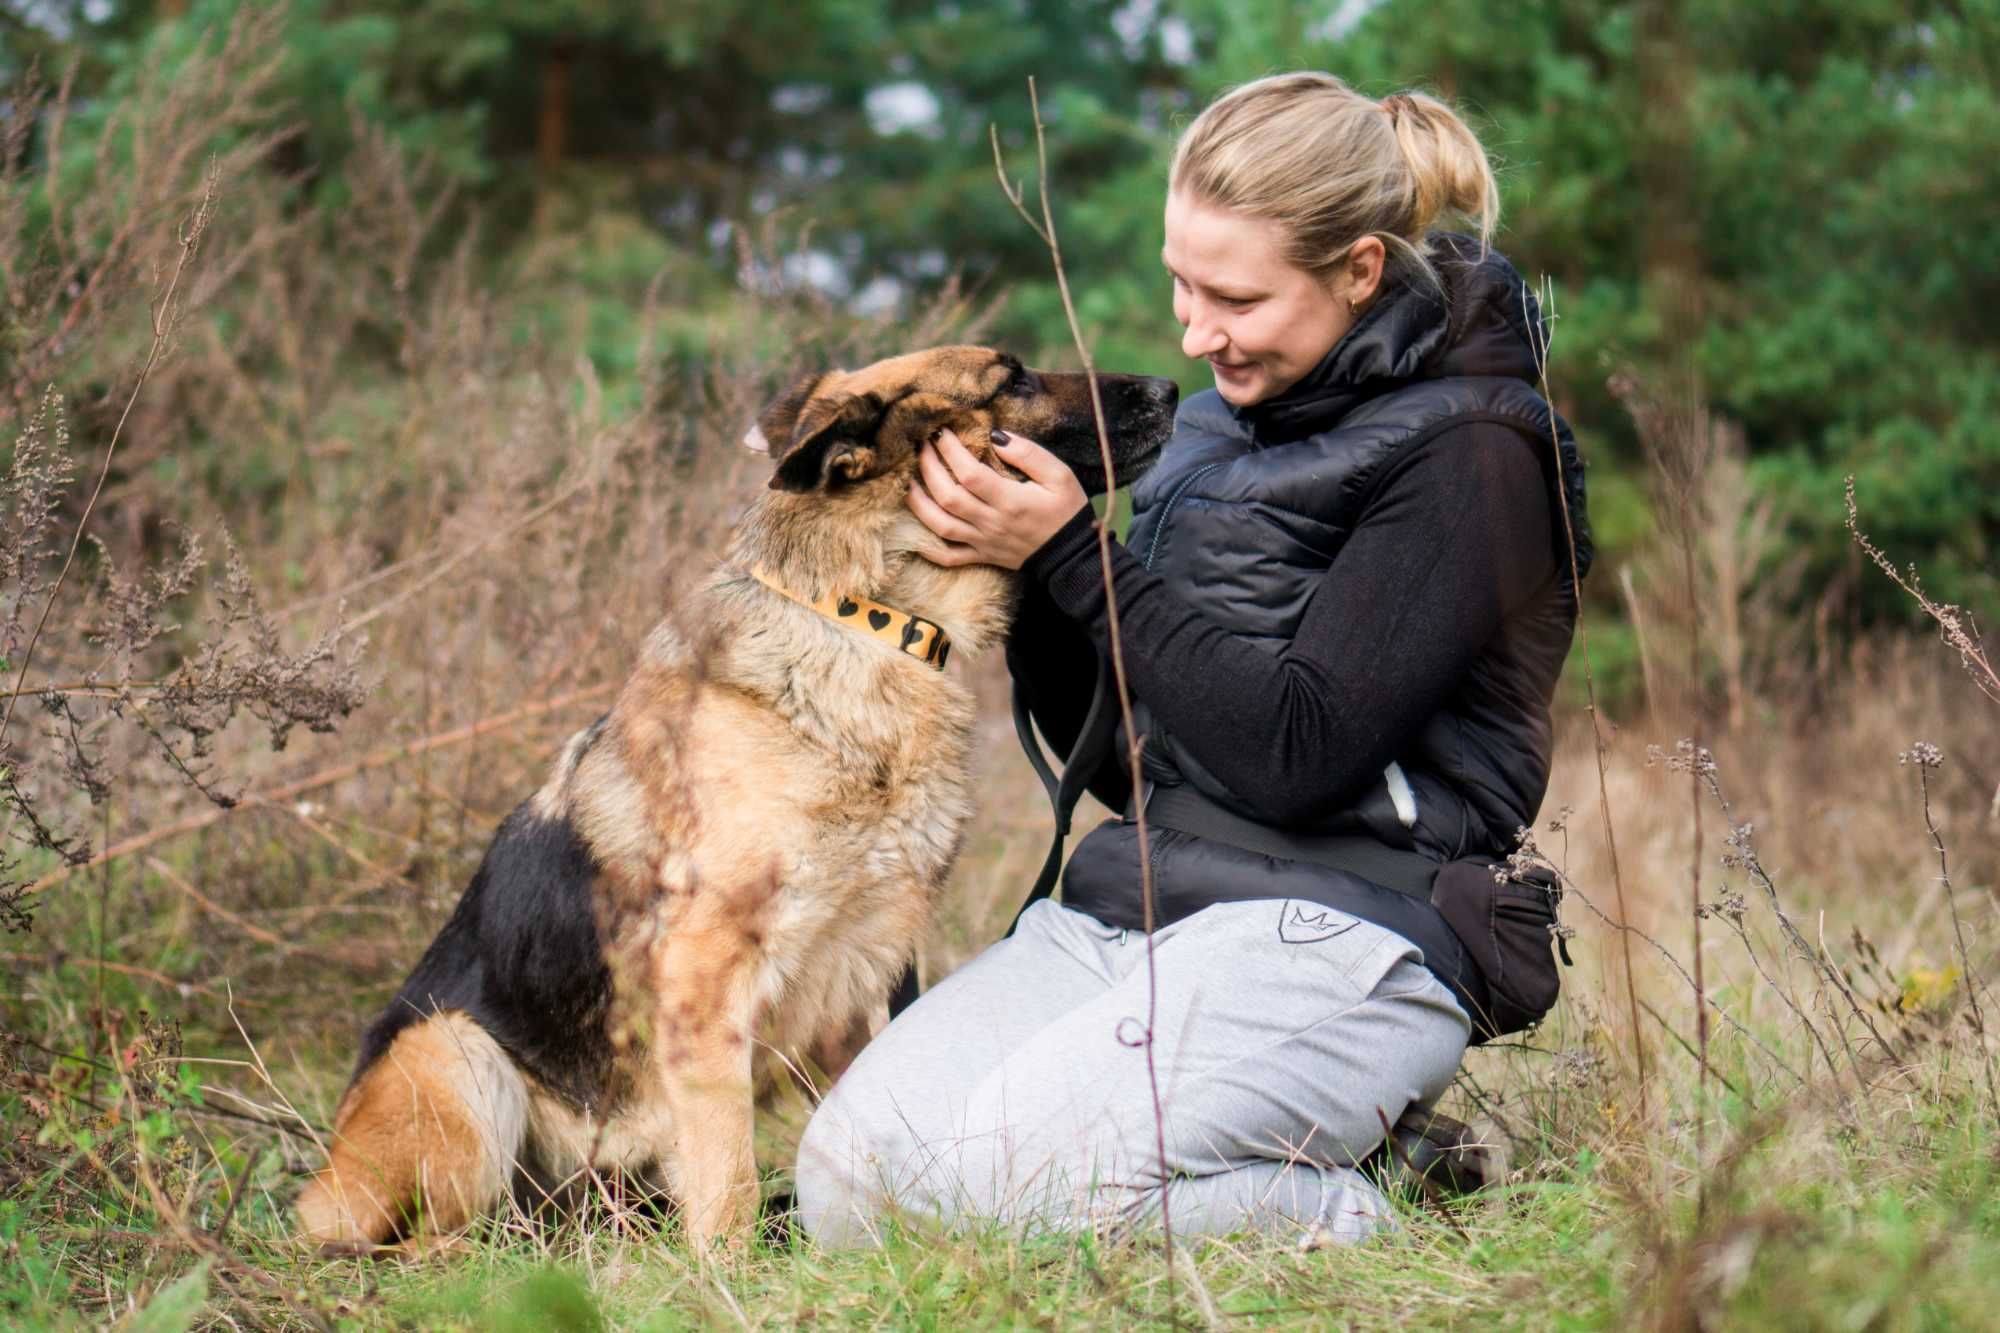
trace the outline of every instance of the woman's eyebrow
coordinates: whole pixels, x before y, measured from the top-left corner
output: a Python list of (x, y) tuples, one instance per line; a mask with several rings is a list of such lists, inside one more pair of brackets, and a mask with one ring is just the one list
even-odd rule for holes
[[(1265, 294), (1257, 292), (1235, 292), (1212, 286), (1207, 286), (1208, 291), (1217, 298), (1232, 301), (1253, 301), (1265, 299)], [(1164, 264), (1170, 275), (1188, 282), (1190, 286), (1206, 286), (1184, 278), (1169, 264)]]

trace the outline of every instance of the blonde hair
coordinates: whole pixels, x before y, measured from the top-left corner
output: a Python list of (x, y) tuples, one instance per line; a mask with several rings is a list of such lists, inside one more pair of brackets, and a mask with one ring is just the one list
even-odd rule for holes
[(1176, 144), (1168, 185), (1205, 203), (1277, 222), (1288, 239), (1288, 260), (1316, 276), (1330, 276), (1356, 242), (1371, 235), (1384, 242), (1392, 277), (1416, 276), (1437, 287), (1426, 236), (1441, 214), (1459, 214), (1476, 229), (1483, 257), (1500, 214), (1493, 168), (1476, 136), (1446, 103), (1420, 92), (1400, 91), (1378, 101), (1360, 94), (1331, 74), (1302, 72), (1271, 76), (1236, 88), (1216, 100), (1195, 119)]

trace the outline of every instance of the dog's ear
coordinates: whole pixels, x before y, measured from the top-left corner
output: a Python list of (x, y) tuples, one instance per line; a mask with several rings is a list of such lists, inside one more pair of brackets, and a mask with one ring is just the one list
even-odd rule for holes
[(877, 455), (875, 440), (887, 409), (884, 400), (873, 392), (808, 400), (796, 417), (785, 452), (769, 484), (771, 489), (802, 492), (816, 489), (837, 479), (856, 481), (872, 473)]
[(799, 376), (783, 393), (760, 412), (741, 442), (754, 452), (770, 454), (774, 459), (783, 457), (791, 445), (793, 432), (802, 411), (820, 385), (839, 371), (812, 371)]

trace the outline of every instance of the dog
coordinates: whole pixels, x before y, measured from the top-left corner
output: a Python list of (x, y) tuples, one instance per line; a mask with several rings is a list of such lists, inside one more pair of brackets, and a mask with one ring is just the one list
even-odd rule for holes
[[(301, 1236), (335, 1248), (374, 1247), (451, 1234), (502, 1203), (601, 1170), (665, 1191), (694, 1242), (737, 1241), (757, 1215), (752, 1109), (780, 1066), (811, 1059), (833, 1077), (861, 1047), (925, 931), (972, 814), (969, 768), (974, 712), (972, 693), (944, 669), (952, 654), (974, 655), (1003, 638), (1013, 609), (1014, 575), (987, 565), (942, 568), (917, 554), (933, 540), (905, 505), (922, 441), (949, 427), (984, 464), (1017, 476), (993, 455), (996, 428), (1039, 441), (1096, 493), (1106, 482), (1087, 376), (1037, 371), (993, 349), (957, 345), (802, 377), (759, 414), (744, 443), (771, 456), (772, 478), (735, 527), (721, 560), (683, 611), (654, 628), (610, 712), (567, 741), (544, 785), (505, 819), (455, 909), (386, 1011), (366, 1032), (356, 1069), (337, 1109), (326, 1161), (296, 1202)], [(1177, 393), (1171, 380), (1101, 374), (1098, 379), (1116, 475), (1130, 481), (1154, 459), (1170, 430)]]

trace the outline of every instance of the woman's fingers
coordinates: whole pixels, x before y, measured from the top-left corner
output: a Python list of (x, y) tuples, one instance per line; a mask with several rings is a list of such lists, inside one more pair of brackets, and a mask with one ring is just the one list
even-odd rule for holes
[(976, 459), (952, 430), (942, 429), (936, 438), (933, 450), (925, 451), (939, 457), (962, 487), (981, 502), (990, 506), (1003, 502), (1011, 485), (990, 467)]
[(1072, 470), (1061, 460), (1034, 440), (1018, 435), (1008, 435), (1003, 439), (996, 433), (995, 443), (1004, 461), (1025, 474), (1030, 481), (1051, 489), (1062, 489), (1074, 479)]
[(920, 479), (911, 486), (908, 498), (909, 506), (923, 524), (935, 534), (949, 543), (961, 545), (975, 541), (981, 534), (979, 528), (949, 511), (936, 499), (926, 480)]
[(983, 557), (974, 549), (963, 545), (947, 542), (940, 539), (912, 548), (918, 556), (934, 564), (945, 567), (952, 567), (983, 562)]
[(918, 473), (909, 490), (908, 505), (921, 523), (951, 548), (937, 556), (925, 555), (940, 564), (988, 563), (1014, 570), (1089, 502), (1069, 469), (1037, 444), (996, 432), (995, 445), (1009, 464), (1021, 465), (1022, 477), (1010, 479), (982, 462), (951, 431), (943, 431), (919, 451)]
[[(940, 509), (979, 528), (992, 526), (991, 506), (972, 488), (978, 484), (980, 477), (993, 478), (991, 470), (978, 463), (949, 432), (944, 432), (937, 445), (920, 451), (919, 472), (922, 485)], [(954, 465), (947, 460), (946, 440), (961, 460)], [(943, 533), (959, 540), (956, 534)]]

